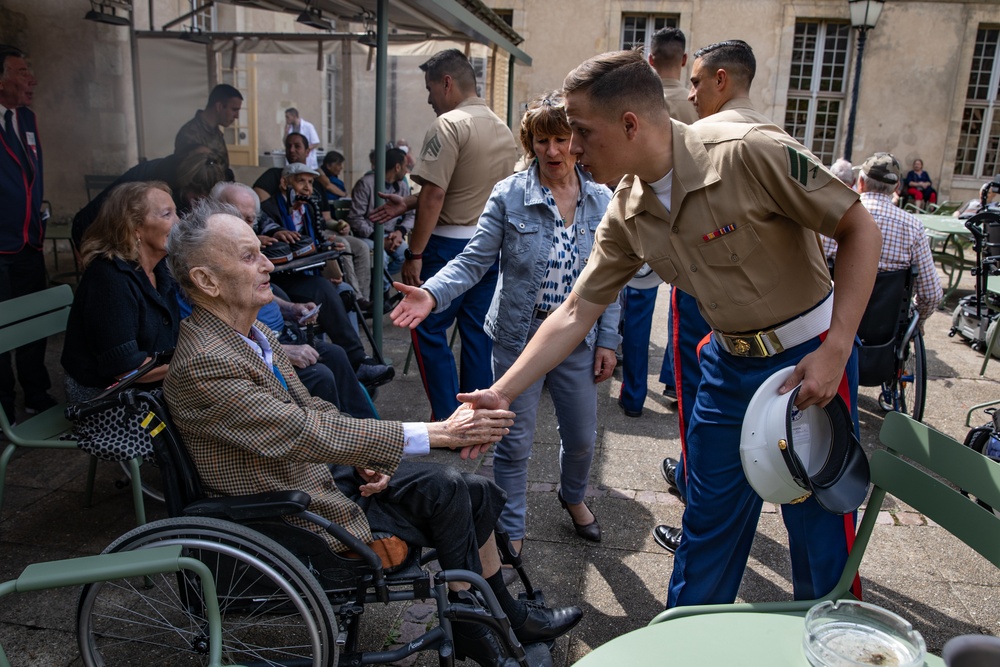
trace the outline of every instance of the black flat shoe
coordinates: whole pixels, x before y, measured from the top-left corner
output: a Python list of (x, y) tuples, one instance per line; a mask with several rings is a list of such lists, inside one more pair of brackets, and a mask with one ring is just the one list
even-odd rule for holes
[(658, 525), (652, 530), (655, 542), (671, 553), (675, 553), (680, 545), (682, 533), (682, 529), (665, 525)]
[(574, 627), (582, 618), (583, 612), (579, 607), (575, 606), (556, 608), (547, 608), (540, 604), (527, 603), (528, 607), (528, 615), (524, 622), (518, 627), (514, 629), (514, 633), (520, 643), (524, 645), (541, 642), (549, 642), (564, 634)]
[(561, 491), (557, 491), (557, 496), (561, 505), (569, 514), (577, 535), (588, 541), (597, 542), (601, 542), (602, 532), (596, 517), (592, 523), (585, 525), (577, 524), (571, 513), (569, 512), (568, 505), (561, 495)]

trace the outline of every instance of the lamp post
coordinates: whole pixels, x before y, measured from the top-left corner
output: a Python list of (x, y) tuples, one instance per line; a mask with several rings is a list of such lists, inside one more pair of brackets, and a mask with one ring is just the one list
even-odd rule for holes
[(885, 0), (848, 0), (850, 9), (851, 25), (859, 32), (857, 53), (852, 95), (844, 153), (844, 159), (851, 161), (857, 106), (862, 69), (862, 62), (867, 32), (875, 27), (881, 13)]

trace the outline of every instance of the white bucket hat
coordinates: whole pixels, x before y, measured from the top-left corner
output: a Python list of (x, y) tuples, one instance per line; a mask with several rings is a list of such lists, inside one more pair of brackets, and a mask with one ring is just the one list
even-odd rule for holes
[(740, 454), (744, 471), (751, 486), (764, 500), (778, 504), (801, 502), (813, 494), (823, 509), (836, 514), (846, 514), (854, 511), (864, 502), (870, 483), (870, 472), (867, 458), (855, 434), (849, 410), (841, 397), (837, 396), (824, 407), (813, 406), (801, 411), (794, 406), (799, 386), (782, 396), (777, 391), (795, 368), (787, 367), (772, 374), (758, 389), (749, 403), (742, 427)]

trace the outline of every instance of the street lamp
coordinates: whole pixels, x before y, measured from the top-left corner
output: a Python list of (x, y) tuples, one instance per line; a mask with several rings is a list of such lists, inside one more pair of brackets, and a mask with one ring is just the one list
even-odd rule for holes
[(850, 10), (851, 26), (859, 31), (857, 54), (852, 94), (844, 156), (847, 161), (851, 161), (857, 105), (862, 69), (862, 61), (867, 32), (875, 27), (881, 13), (885, 0), (848, 0)]

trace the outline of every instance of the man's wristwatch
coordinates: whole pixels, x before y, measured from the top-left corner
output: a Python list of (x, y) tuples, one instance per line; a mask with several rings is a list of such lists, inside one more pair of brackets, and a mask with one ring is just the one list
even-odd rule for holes
[(420, 253), (412, 253), (408, 248), (404, 250), (404, 256), (406, 260), (421, 260), (424, 254)]

